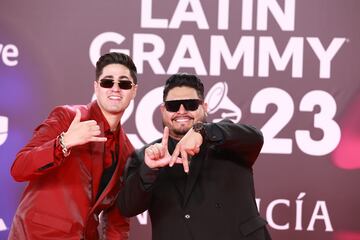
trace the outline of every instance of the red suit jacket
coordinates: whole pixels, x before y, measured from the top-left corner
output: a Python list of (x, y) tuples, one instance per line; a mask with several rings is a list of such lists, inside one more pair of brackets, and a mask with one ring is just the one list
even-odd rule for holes
[(122, 185), (121, 175), (128, 156), (134, 149), (121, 127), (119, 133), (119, 157), (114, 174), (101, 195), (96, 200), (96, 196), (103, 170), (103, 155), (105, 143), (92, 142), (79, 146), (73, 147), (69, 156), (65, 158), (62, 153), (56, 137), (62, 132), (67, 130), (75, 115), (75, 109), (81, 109), (81, 121), (93, 119), (100, 125), (102, 135), (109, 126), (95, 100), (88, 105), (64, 106), (55, 108), (44, 122), (37, 127), (31, 140), (17, 155), (10, 172), (16, 181), (29, 181), (14, 217), (10, 232), (9, 239), (29, 240), (36, 239), (57, 239), (61, 240), (80, 239), (128, 239), (129, 227), (129, 220), (122, 216), (117, 208), (113, 205)]

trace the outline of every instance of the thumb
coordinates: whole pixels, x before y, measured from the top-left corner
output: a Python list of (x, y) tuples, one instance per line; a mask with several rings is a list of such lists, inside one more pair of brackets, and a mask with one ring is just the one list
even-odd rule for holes
[(72, 125), (76, 123), (79, 123), (81, 119), (81, 113), (79, 109), (76, 109), (76, 113), (74, 118), (71, 124)]

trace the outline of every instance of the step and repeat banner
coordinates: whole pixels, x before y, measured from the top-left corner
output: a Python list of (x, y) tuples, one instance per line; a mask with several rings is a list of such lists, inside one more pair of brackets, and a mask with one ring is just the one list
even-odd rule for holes
[[(86, 104), (93, 98), (94, 64), (100, 55), (112, 51), (126, 52), (133, 57), (139, 71), (139, 85), (138, 94), (128, 109), (122, 121), (130, 139), (137, 148), (161, 136), (162, 130), (159, 106), (162, 101), (162, 85), (170, 75), (177, 72), (186, 72), (198, 74), (205, 84), (206, 100), (209, 104), (209, 121), (218, 121), (224, 118), (254, 125), (263, 131), (265, 141), (261, 154), (254, 168), (257, 202), (261, 215), (267, 220), (274, 239), (289, 240), (356, 240), (360, 239), (360, 149), (360, 1), (356, 0), (163, 0), (54, 1), (36, 0), (31, 1), (5, 0), (0, 3), (0, 239), (7, 239), (13, 216), (26, 183), (16, 183), (10, 175), (10, 168), (17, 152), (27, 143), (34, 129), (48, 114), (53, 107), (64, 104)], [(131, 240), (150, 240), (151, 228), (148, 212), (131, 219)]]

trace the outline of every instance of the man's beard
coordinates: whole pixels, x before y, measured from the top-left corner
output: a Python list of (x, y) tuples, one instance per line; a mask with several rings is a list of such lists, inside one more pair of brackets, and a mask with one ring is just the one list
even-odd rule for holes
[[(180, 139), (189, 131), (193, 124), (188, 128), (179, 128), (177, 129), (170, 126), (168, 126), (168, 127), (170, 131), (170, 135), (171, 137), (176, 139)], [(198, 121), (205, 122), (206, 122), (206, 115), (204, 115), (202, 119), (201, 119)], [(164, 121), (162, 123), (164, 128), (166, 126), (164, 122)]]
[(191, 129), (189, 128), (183, 128), (181, 129), (173, 129), (174, 134), (178, 137), (181, 138)]

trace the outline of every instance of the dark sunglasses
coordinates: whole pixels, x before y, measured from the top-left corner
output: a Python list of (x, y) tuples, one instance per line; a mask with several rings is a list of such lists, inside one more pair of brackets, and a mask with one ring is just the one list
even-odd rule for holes
[(104, 88), (112, 88), (115, 83), (117, 83), (120, 89), (122, 89), (126, 90), (131, 89), (134, 84), (135, 86), (135, 84), (128, 80), (124, 80), (116, 81), (112, 79), (102, 79), (98, 82), (100, 82), (100, 86)]
[(177, 112), (180, 108), (181, 105), (183, 105), (186, 111), (194, 111), (198, 109), (199, 105), (203, 103), (203, 101), (199, 99), (187, 99), (183, 100), (175, 100), (165, 101), (165, 104), (164, 104), (167, 111), (172, 112)]

